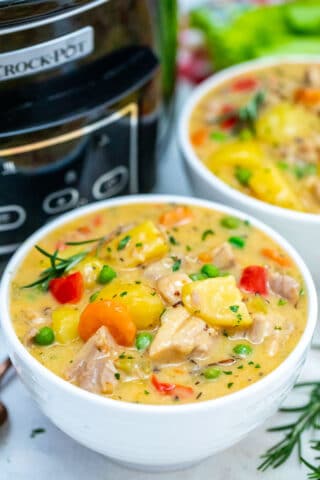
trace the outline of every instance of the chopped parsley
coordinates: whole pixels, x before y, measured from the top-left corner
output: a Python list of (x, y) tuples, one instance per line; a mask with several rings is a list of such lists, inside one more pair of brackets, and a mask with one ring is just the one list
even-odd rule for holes
[(208, 229), (203, 232), (201, 237), (202, 241), (205, 241), (208, 236), (216, 234), (215, 233), (212, 229)]
[(47, 431), (43, 428), (36, 428), (31, 431), (30, 438), (35, 438), (37, 435), (45, 433)]
[(124, 292), (121, 292), (119, 296), (122, 297), (126, 296), (128, 293), (127, 291), (122, 291)]
[(235, 383), (231, 382), (227, 384), (227, 388), (230, 389), (234, 384)]
[(171, 245), (179, 245), (179, 244), (176, 239), (173, 235), (170, 235), (169, 237), (169, 241)]
[(232, 305), (230, 306), (229, 307), (229, 308), (232, 312), (237, 313), (239, 309), (239, 305)]
[(282, 306), (286, 304), (287, 304), (287, 300), (282, 298), (280, 298), (278, 302), (278, 306)]
[(120, 373), (116, 372), (114, 375), (117, 380), (120, 380)]
[(172, 271), (175, 272), (179, 270), (181, 266), (181, 259), (177, 259), (172, 266)]
[(123, 250), (127, 245), (131, 239), (131, 237), (132, 236), (128, 235), (126, 236), (119, 241), (117, 248), (118, 251)]

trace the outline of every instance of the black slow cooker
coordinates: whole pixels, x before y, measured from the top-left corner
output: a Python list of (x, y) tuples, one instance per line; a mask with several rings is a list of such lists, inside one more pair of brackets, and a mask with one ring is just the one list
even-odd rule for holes
[(0, 1), (0, 255), (11, 253), (25, 237), (52, 217), (86, 203), (108, 198), (115, 195), (149, 191), (154, 184), (156, 171), (156, 155), (160, 140), (164, 139), (172, 111), (175, 75), (177, 9), (175, 0), (36, 0)]

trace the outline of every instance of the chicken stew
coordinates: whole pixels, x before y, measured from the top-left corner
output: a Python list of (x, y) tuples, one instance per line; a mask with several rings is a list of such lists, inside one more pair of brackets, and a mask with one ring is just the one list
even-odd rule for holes
[(198, 156), (211, 171), (226, 183), (246, 194), (268, 203), (281, 207), (309, 213), (320, 213), (320, 64), (295, 64), (291, 63), (278, 65), (251, 71), (223, 82), (202, 98), (192, 112), (190, 123), (190, 140)]
[(305, 327), (307, 303), (302, 277), (294, 262), (281, 247), (247, 221), (205, 207), (165, 204), (133, 204), (105, 209), (70, 222), (50, 233), (24, 259), (13, 280), (11, 290), (11, 316), (16, 333), (29, 352), (43, 365), (67, 381), (94, 393), (129, 402), (157, 404), (178, 404), (213, 399), (239, 390), (259, 380), (276, 368), (296, 345)]

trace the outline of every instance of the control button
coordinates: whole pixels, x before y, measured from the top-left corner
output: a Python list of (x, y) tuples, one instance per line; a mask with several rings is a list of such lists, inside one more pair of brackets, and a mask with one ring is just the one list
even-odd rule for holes
[(7, 206), (0, 207), (0, 232), (18, 229), (25, 222), (26, 218), (26, 212), (21, 206), (15, 205), (9, 205)]
[(50, 215), (62, 212), (69, 209), (76, 207), (79, 199), (79, 194), (77, 190), (73, 188), (67, 188), (50, 194), (44, 199), (43, 204), (43, 209), (46, 213)]
[(92, 189), (92, 193), (93, 197), (97, 200), (101, 200), (116, 195), (122, 191), (126, 185), (128, 181), (128, 169), (123, 166), (119, 166), (104, 174), (97, 179), (94, 184)]

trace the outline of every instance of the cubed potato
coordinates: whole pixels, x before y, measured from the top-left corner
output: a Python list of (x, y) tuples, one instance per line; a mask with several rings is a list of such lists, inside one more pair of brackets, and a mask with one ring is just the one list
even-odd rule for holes
[(96, 300), (105, 299), (113, 299), (123, 303), (127, 306), (132, 318), (138, 329), (146, 329), (154, 327), (159, 323), (161, 315), (164, 309), (164, 305), (160, 297), (155, 290), (144, 284), (136, 284), (126, 283), (115, 280), (101, 290)]
[(268, 143), (286, 143), (297, 137), (304, 137), (309, 135), (316, 129), (320, 127), (316, 116), (300, 105), (295, 105), (283, 102), (270, 107), (261, 115), (256, 124), (256, 129), (258, 138)]
[(283, 176), (276, 167), (272, 165), (268, 165), (266, 168), (258, 168), (254, 170), (249, 182), (250, 187), (256, 197), (263, 201), (286, 208), (298, 210), (302, 210), (301, 204), (297, 196)]
[(56, 341), (62, 344), (65, 344), (71, 342), (79, 337), (78, 332), (78, 326), (79, 322), (80, 314), (78, 310), (74, 308), (65, 306), (67, 307), (60, 307), (53, 311), (52, 316), (52, 329), (54, 330), (55, 336)]
[(223, 145), (212, 154), (208, 160), (208, 165), (215, 173), (219, 173), (220, 170), (229, 167), (235, 168), (233, 167), (239, 166), (251, 169), (261, 166), (264, 154), (260, 145), (254, 141), (236, 141)]
[(236, 284), (235, 278), (231, 275), (224, 277), (210, 278), (206, 280), (198, 281), (193, 282), (184, 286), (182, 292), (183, 305), (188, 309), (190, 313), (195, 314), (205, 320), (209, 325), (223, 327), (246, 327), (252, 324), (252, 319), (242, 298), (241, 293)]
[(122, 266), (132, 267), (163, 257), (168, 251), (168, 245), (166, 240), (162, 233), (153, 222), (147, 221), (118, 236), (111, 242), (108, 245), (111, 250), (110, 255), (112, 259), (119, 261)]

